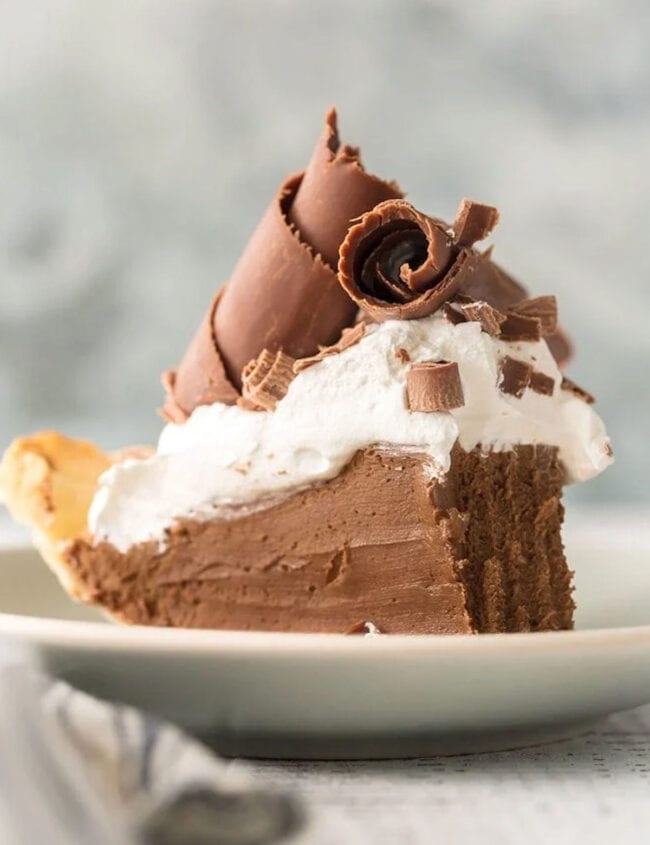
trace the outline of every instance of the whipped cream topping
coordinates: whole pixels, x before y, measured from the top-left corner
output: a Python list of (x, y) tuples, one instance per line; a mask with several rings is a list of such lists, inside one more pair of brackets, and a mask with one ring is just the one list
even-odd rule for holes
[[(456, 440), (468, 451), (480, 444), (486, 450), (503, 451), (521, 444), (545, 444), (557, 446), (570, 483), (584, 481), (600, 473), (612, 460), (603, 422), (588, 404), (560, 387), (561, 375), (545, 341), (508, 343), (489, 336), (474, 322), (453, 325), (439, 313), (419, 320), (390, 321), (370, 326), (359, 343), (298, 373), (274, 412), (249, 411), (220, 403), (198, 407), (184, 424), (165, 426), (155, 455), (143, 460), (125, 460), (102, 475), (89, 515), (89, 527), (96, 541), (106, 540), (125, 552), (132, 544), (152, 539), (164, 544), (166, 530), (179, 518), (207, 519), (241, 513), (240, 507), (258, 508), (309, 485), (336, 477), (357, 450), (375, 445), (427, 454), (431, 476), (441, 477), (449, 470), (451, 450)], [(443, 360), (458, 362), (465, 401), (464, 407), (445, 413), (410, 412), (406, 402), (406, 376), (409, 366), (404, 349), (412, 361)], [(499, 367), (506, 354), (526, 362), (555, 380), (553, 396), (542, 395), (528, 389), (520, 399), (498, 389)]]

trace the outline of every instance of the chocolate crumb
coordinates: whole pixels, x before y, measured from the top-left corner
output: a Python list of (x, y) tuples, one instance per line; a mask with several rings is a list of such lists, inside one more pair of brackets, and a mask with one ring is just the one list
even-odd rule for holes
[(466, 317), (468, 321), (479, 322), (483, 331), (494, 337), (499, 337), (502, 325), (507, 319), (505, 315), (486, 302), (480, 301), (478, 302), (471, 302), (460, 306), (463, 313)]
[(551, 377), (539, 371), (533, 371), (530, 378), (530, 389), (540, 394), (549, 396), (553, 395), (555, 384), (555, 380)]
[(516, 305), (511, 307), (510, 311), (519, 315), (536, 318), (540, 321), (541, 333), (544, 337), (554, 334), (557, 330), (558, 316), (557, 300), (555, 296), (548, 295), (538, 297), (524, 300)]
[(374, 636), (382, 633), (382, 631), (373, 623), (369, 621), (360, 621), (352, 626), (346, 633), (348, 635), (359, 635)]
[(290, 384), (294, 377), (294, 359), (287, 355), (281, 350), (273, 353), (265, 348), (257, 358), (251, 361), (244, 369), (242, 373), (242, 405), (251, 409), (265, 410), (270, 411), (274, 410), (277, 404), (286, 394)]
[(396, 349), (395, 354), (397, 359), (403, 364), (409, 363), (411, 360), (410, 356), (408, 352), (405, 348), (401, 347)]
[(518, 398), (522, 397), (525, 390), (530, 384), (532, 373), (532, 368), (529, 364), (506, 355), (501, 365), (498, 385), (500, 390), (504, 393)]
[(596, 400), (594, 396), (579, 386), (570, 379), (564, 376), (561, 383), (561, 389), (570, 391), (577, 397), (589, 404), (594, 404)]
[(407, 396), (409, 411), (431, 412), (446, 411), (464, 406), (464, 396), (457, 362), (440, 361), (436, 362), (426, 361), (412, 364), (407, 374)]

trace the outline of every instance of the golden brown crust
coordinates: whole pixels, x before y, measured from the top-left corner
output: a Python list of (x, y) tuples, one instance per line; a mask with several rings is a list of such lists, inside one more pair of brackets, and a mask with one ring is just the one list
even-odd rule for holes
[(16, 520), (34, 531), (34, 543), (44, 559), (60, 580), (67, 591), (75, 598), (84, 598), (83, 587), (67, 563), (67, 548), (74, 540), (89, 539), (87, 528), (88, 511), (96, 491), (99, 476), (112, 465), (127, 459), (143, 459), (153, 453), (151, 447), (133, 446), (108, 454), (89, 441), (73, 439), (52, 430), (14, 439), (0, 461), (0, 499)]
[(85, 534), (88, 509), (94, 495), (99, 475), (111, 466), (112, 458), (90, 442), (72, 439), (55, 432), (42, 432), (32, 436), (17, 438), (7, 449), (0, 465), (0, 495), (16, 520), (37, 530), (54, 542), (65, 541)]

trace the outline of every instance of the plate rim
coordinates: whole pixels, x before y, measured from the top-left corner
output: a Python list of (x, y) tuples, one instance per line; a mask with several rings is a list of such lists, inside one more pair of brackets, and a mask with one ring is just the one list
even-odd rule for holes
[[(351, 657), (378, 655), (397, 651), (403, 655), (431, 655), (454, 657), (468, 654), (479, 656), (531, 653), (565, 650), (601, 649), (605, 647), (645, 646), (650, 648), (650, 624), (632, 626), (556, 631), (468, 635), (452, 634), (398, 634), (371, 636), (323, 633), (197, 629), (115, 624), (82, 620), (71, 620), (0, 612), (0, 635), (25, 640), (30, 644), (88, 651), (107, 649), (124, 652), (131, 650), (180, 654), (191, 652), (197, 655), (207, 654), (285, 656), (317, 653), (323, 657)], [(31, 551), (38, 557), (38, 551), (30, 544), (13, 544), (0, 547), (0, 557), (11, 553)]]

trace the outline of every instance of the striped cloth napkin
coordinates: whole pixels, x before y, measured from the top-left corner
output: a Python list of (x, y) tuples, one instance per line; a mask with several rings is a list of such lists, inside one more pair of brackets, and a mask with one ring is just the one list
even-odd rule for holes
[(306, 842), (308, 833), (302, 809), (288, 795), (257, 789), (243, 769), (222, 760), (172, 726), (127, 707), (105, 703), (37, 673), (27, 657), (0, 643), (0, 841), (5, 845), (201, 845), (263, 845)]

